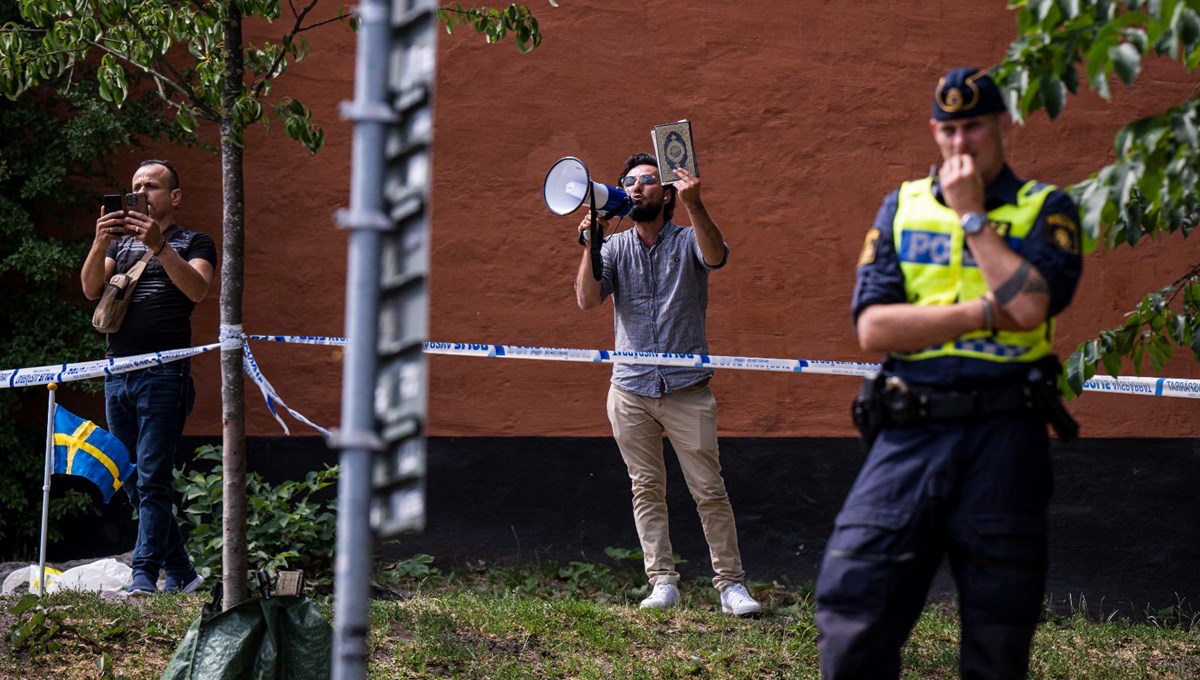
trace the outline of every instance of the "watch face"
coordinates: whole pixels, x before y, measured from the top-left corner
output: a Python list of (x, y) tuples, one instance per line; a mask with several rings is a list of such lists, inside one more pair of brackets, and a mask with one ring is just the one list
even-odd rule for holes
[(974, 234), (981, 231), (987, 220), (985, 215), (978, 213), (969, 213), (962, 218), (961, 225), (967, 234)]

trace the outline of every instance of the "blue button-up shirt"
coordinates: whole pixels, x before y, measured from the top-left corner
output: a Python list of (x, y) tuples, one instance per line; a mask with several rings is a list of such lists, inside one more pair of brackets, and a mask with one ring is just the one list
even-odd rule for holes
[[(602, 247), (603, 273), (601, 281), (601, 298), (613, 297), (616, 350), (664, 353), (706, 354), (708, 350), (705, 331), (709, 271), (722, 267), (728, 258), (728, 245), (721, 263), (711, 267), (705, 263), (693, 229), (668, 222), (663, 227), (654, 246), (648, 248), (638, 237), (635, 228), (611, 236)], [(613, 368), (612, 383), (625, 391), (648, 397), (660, 397), (665, 393), (693, 385), (711, 377), (712, 369), (618, 363)]]

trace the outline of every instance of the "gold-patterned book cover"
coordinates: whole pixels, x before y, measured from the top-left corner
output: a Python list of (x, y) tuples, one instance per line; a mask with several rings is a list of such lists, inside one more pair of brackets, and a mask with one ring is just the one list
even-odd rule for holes
[(670, 184), (676, 180), (673, 170), (677, 168), (684, 168), (699, 178), (698, 166), (696, 160), (691, 125), (687, 119), (655, 126), (651, 132), (653, 144), (658, 161), (660, 179), (665, 184)]

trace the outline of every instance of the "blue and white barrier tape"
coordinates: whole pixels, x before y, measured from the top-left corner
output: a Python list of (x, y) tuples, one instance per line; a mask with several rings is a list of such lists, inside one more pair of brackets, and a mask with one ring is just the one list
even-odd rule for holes
[(260, 389), (269, 410), (273, 416), (281, 426), (286, 434), (290, 435), (290, 431), (276, 410), (275, 405), (277, 403), (287, 410), (296, 419), (319, 431), (327, 437), (331, 436), (331, 431), (314, 423), (301, 414), (290, 407), (285, 403), (262, 373), (250, 350), (248, 342), (243, 338), (243, 345), (244, 357), (243, 362), (244, 370)]
[[(839, 375), (863, 376), (878, 370), (878, 364), (853, 362), (664, 353), (439, 342), (426, 342), (424, 351), (430, 354), (596, 363), (624, 363)], [(116, 359), (0, 371), (0, 387), (22, 387), (100, 377), (188, 357), (220, 347), (219, 343), (198, 347)], [(1172, 378), (1095, 376), (1082, 385), (1085, 391), (1167, 397), (1200, 398), (1200, 380)], [(347, 340), (342, 337), (312, 336), (248, 335), (245, 339), (311, 345), (344, 346)], [(284, 404), (262, 374), (245, 344), (246, 370), (260, 387), (271, 411), (278, 417), (273, 403)], [(303, 417), (288, 408), (289, 412), (306, 422)]]
[(602, 363), (620, 363), (679, 366), (699, 368), (755, 370), (796, 373), (810, 373), (861, 376), (870, 374), (878, 370), (878, 364), (865, 363), (709, 355), (581, 349), (554, 348), (435, 342), (426, 342), (425, 353), (467, 356)]
[(245, 336), (250, 340), (259, 340), (299, 344), (321, 345), (334, 346), (345, 346), (347, 343), (347, 339), (343, 337), (329, 336), (295, 336), (273, 335), (251, 335)]
[(4, 370), (0, 371), (0, 388), (10, 388), (43, 385), (103, 377), (163, 364), (194, 356), (220, 347), (219, 342), (198, 347), (179, 349), (127, 357), (115, 358), (71, 364), (65, 364)]
[(1123, 377), (1095, 376), (1083, 384), (1084, 390), (1088, 391), (1156, 396), (1192, 398), (1200, 398), (1200, 380), (1169, 378), (1135, 377)]
[[(682, 354), (534, 347), (461, 343), (425, 342), (425, 352), (430, 354), (599, 363), (624, 363), (772, 371), (798, 373), (862, 376), (870, 374), (879, 369), (879, 364), (835, 361)], [(1095, 376), (1083, 384), (1084, 391), (1170, 397), (1200, 398), (1200, 380), (1171, 378)], [(345, 345), (346, 338), (336, 337), (250, 335), (250, 339), (302, 344)]]
[(219, 325), (219, 341), (223, 350), (235, 350), (243, 346), (245, 336), (243, 326), (239, 324), (230, 325), (224, 324)]

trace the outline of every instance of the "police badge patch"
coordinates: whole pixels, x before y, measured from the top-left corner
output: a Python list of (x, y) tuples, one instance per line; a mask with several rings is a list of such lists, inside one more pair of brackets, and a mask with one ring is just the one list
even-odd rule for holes
[(1079, 225), (1070, 217), (1062, 214), (1052, 214), (1047, 217), (1045, 232), (1047, 240), (1059, 248), (1067, 252), (1078, 254), (1080, 250)]
[(868, 231), (857, 265), (859, 267), (873, 263), (876, 257), (879, 240), (881, 236), (880, 229), (873, 228)]

